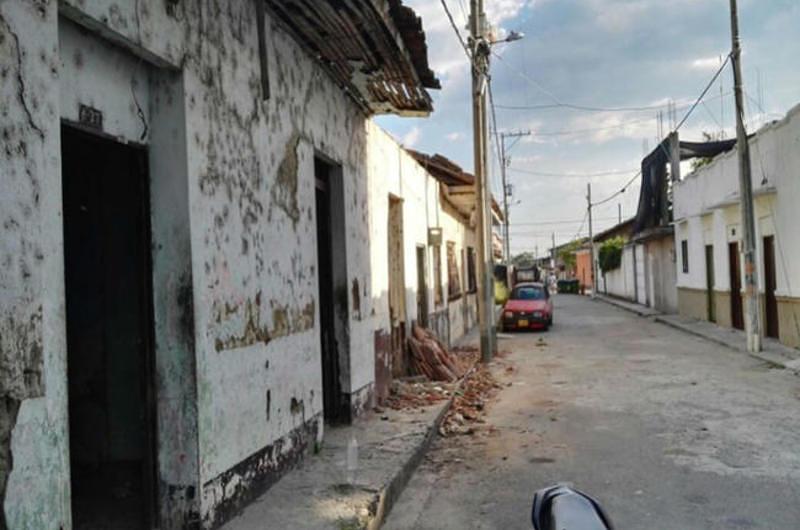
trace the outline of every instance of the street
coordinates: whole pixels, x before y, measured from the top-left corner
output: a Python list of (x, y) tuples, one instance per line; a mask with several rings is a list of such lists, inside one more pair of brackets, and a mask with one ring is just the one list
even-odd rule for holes
[(800, 526), (800, 416), (797, 412), (800, 396), (800, 380), (786, 371), (778, 370), (757, 360), (586, 297), (560, 295), (555, 297), (555, 323), (550, 332), (514, 334), (500, 340), (499, 349), (512, 352), (496, 365), (497, 376), (505, 386), (489, 408), (486, 421), (498, 430), (437, 439), (394, 507), (384, 527), (389, 530), (409, 529), (530, 528), (530, 502), (536, 489), (565, 481), (599, 499), (619, 529), (791, 529)]

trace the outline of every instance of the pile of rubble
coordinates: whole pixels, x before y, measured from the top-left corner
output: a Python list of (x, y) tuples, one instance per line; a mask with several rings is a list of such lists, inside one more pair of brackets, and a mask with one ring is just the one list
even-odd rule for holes
[(502, 387), (485, 365), (479, 365), (465, 377), (461, 384), (460, 390), (456, 391), (453, 403), (441, 425), (439, 431), (442, 436), (447, 436), (455, 434), (473, 434), (475, 430), (475, 424), (484, 423), (485, 405)]
[(455, 382), (465, 375), (474, 362), (469, 353), (474, 351), (474, 349), (456, 351), (465, 352), (464, 356), (448, 350), (431, 331), (415, 324), (412, 329), (412, 334), (407, 338), (410, 352), (410, 364), (413, 371), (418, 374), (426, 376), (431, 381)]

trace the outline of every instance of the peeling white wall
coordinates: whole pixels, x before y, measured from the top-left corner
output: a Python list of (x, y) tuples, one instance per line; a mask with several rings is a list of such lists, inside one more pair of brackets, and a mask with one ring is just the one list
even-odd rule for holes
[[(10, 73), (1, 88), (3, 119), (0, 129), (19, 146), (3, 158), (0, 198), (4, 222), (15, 223), (0, 242), (0, 298), (3, 321), (26, 321), (25, 340), (42, 351), (44, 371), (41, 391), (20, 391), (21, 409), (11, 436), (14, 459), (5, 506), (10, 528), (70, 528), (59, 118), (77, 122), (80, 103), (103, 112), (103, 132), (121, 141), (144, 144), (149, 151), (153, 216), (154, 295), (159, 402), (159, 472), (165, 486), (185, 488), (184, 509), (210, 527), (226, 515), (220, 512), (249, 486), (248, 472), (268, 473), (321, 436), (322, 395), (314, 177), (315, 154), (339, 166), (344, 192), (350, 345), (349, 392), (365, 391), (375, 380), (375, 330), (388, 329), (388, 194), (403, 197), (408, 322), (416, 318), (416, 244), (427, 245), (428, 227), (444, 226), (441, 273), (447, 297), (446, 240), (457, 240), (458, 256), (475, 234), (441, 209), (438, 182), (366, 116), (305, 51), (269, 18), (267, 22), (270, 100), (261, 99), (253, 3), (234, 0), (171, 3), (164, 1), (65, 0), (0, 3), (0, 33), (4, 38), (0, 60)], [(433, 311), (432, 254), (428, 248), (429, 309)], [(27, 270), (12, 261), (26, 252), (32, 259)], [(182, 514), (162, 520), (165, 528), (180, 526)], [(16, 72), (18, 54), (24, 68)]]

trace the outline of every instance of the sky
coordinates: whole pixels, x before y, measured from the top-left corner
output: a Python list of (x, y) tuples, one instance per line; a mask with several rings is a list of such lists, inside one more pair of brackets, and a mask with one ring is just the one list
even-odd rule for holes
[[(587, 183), (591, 183), (593, 203), (619, 192), (635, 175), (644, 154), (658, 145), (660, 110), (664, 136), (681, 120), (720, 67), (720, 60), (731, 50), (729, 0), (484, 0), (489, 20), (501, 36), (512, 30), (526, 34), (522, 41), (494, 45), (491, 68), (497, 132), (532, 132), (507, 149), (510, 160), (507, 177), (514, 190), (509, 213), (512, 255), (526, 251), (547, 254), (554, 233), (557, 245), (589, 232), (585, 221)], [(407, 147), (430, 153), (440, 153), (472, 172), (472, 126), (469, 70), (466, 56), (439, 0), (405, 0), (422, 18), (427, 37), (429, 60), (442, 83), (442, 90), (432, 91), (435, 111), (427, 118), (378, 117), (376, 121)], [(738, 0), (748, 132), (782, 116), (800, 100), (800, 0)], [(682, 140), (701, 140), (703, 132), (735, 136), (732, 68), (727, 66), (679, 131)], [(638, 177), (619, 196), (593, 209), (594, 232), (616, 225), (621, 207), (623, 219), (635, 215), (639, 192)], [(462, 35), (465, 39), (469, 0), (445, 0)], [(499, 199), (501, 190), (497, 146), (492, 144), (492, 187)], [(564, 104), (604, 109), (599, 111), (577, 110)], [(670, 117), (669, 103), (677, 107)]]

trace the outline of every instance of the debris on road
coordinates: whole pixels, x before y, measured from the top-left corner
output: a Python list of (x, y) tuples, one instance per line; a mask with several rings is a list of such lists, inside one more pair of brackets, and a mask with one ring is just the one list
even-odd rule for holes
[(383, 403), (385, 407), (395, 410), (405, 410), (425, 407), (450, 398), (453, 391), (453, 385), (439, 382), (426, 381), (410, 382), (407, 380), (399, 379), (392, 382), (391, 390), (389, 395)]
[(474, 434), (476, 424), (485, 423), (484, 417), (486, 404), (502, 387), (492, 374), (489, 368), (484, 365), (479, 365), (463, 379), (460, 391), (456, 391), (453, 403), (441, 425), (439, 431), (442, 436), (449, 436), (455, 434)]

